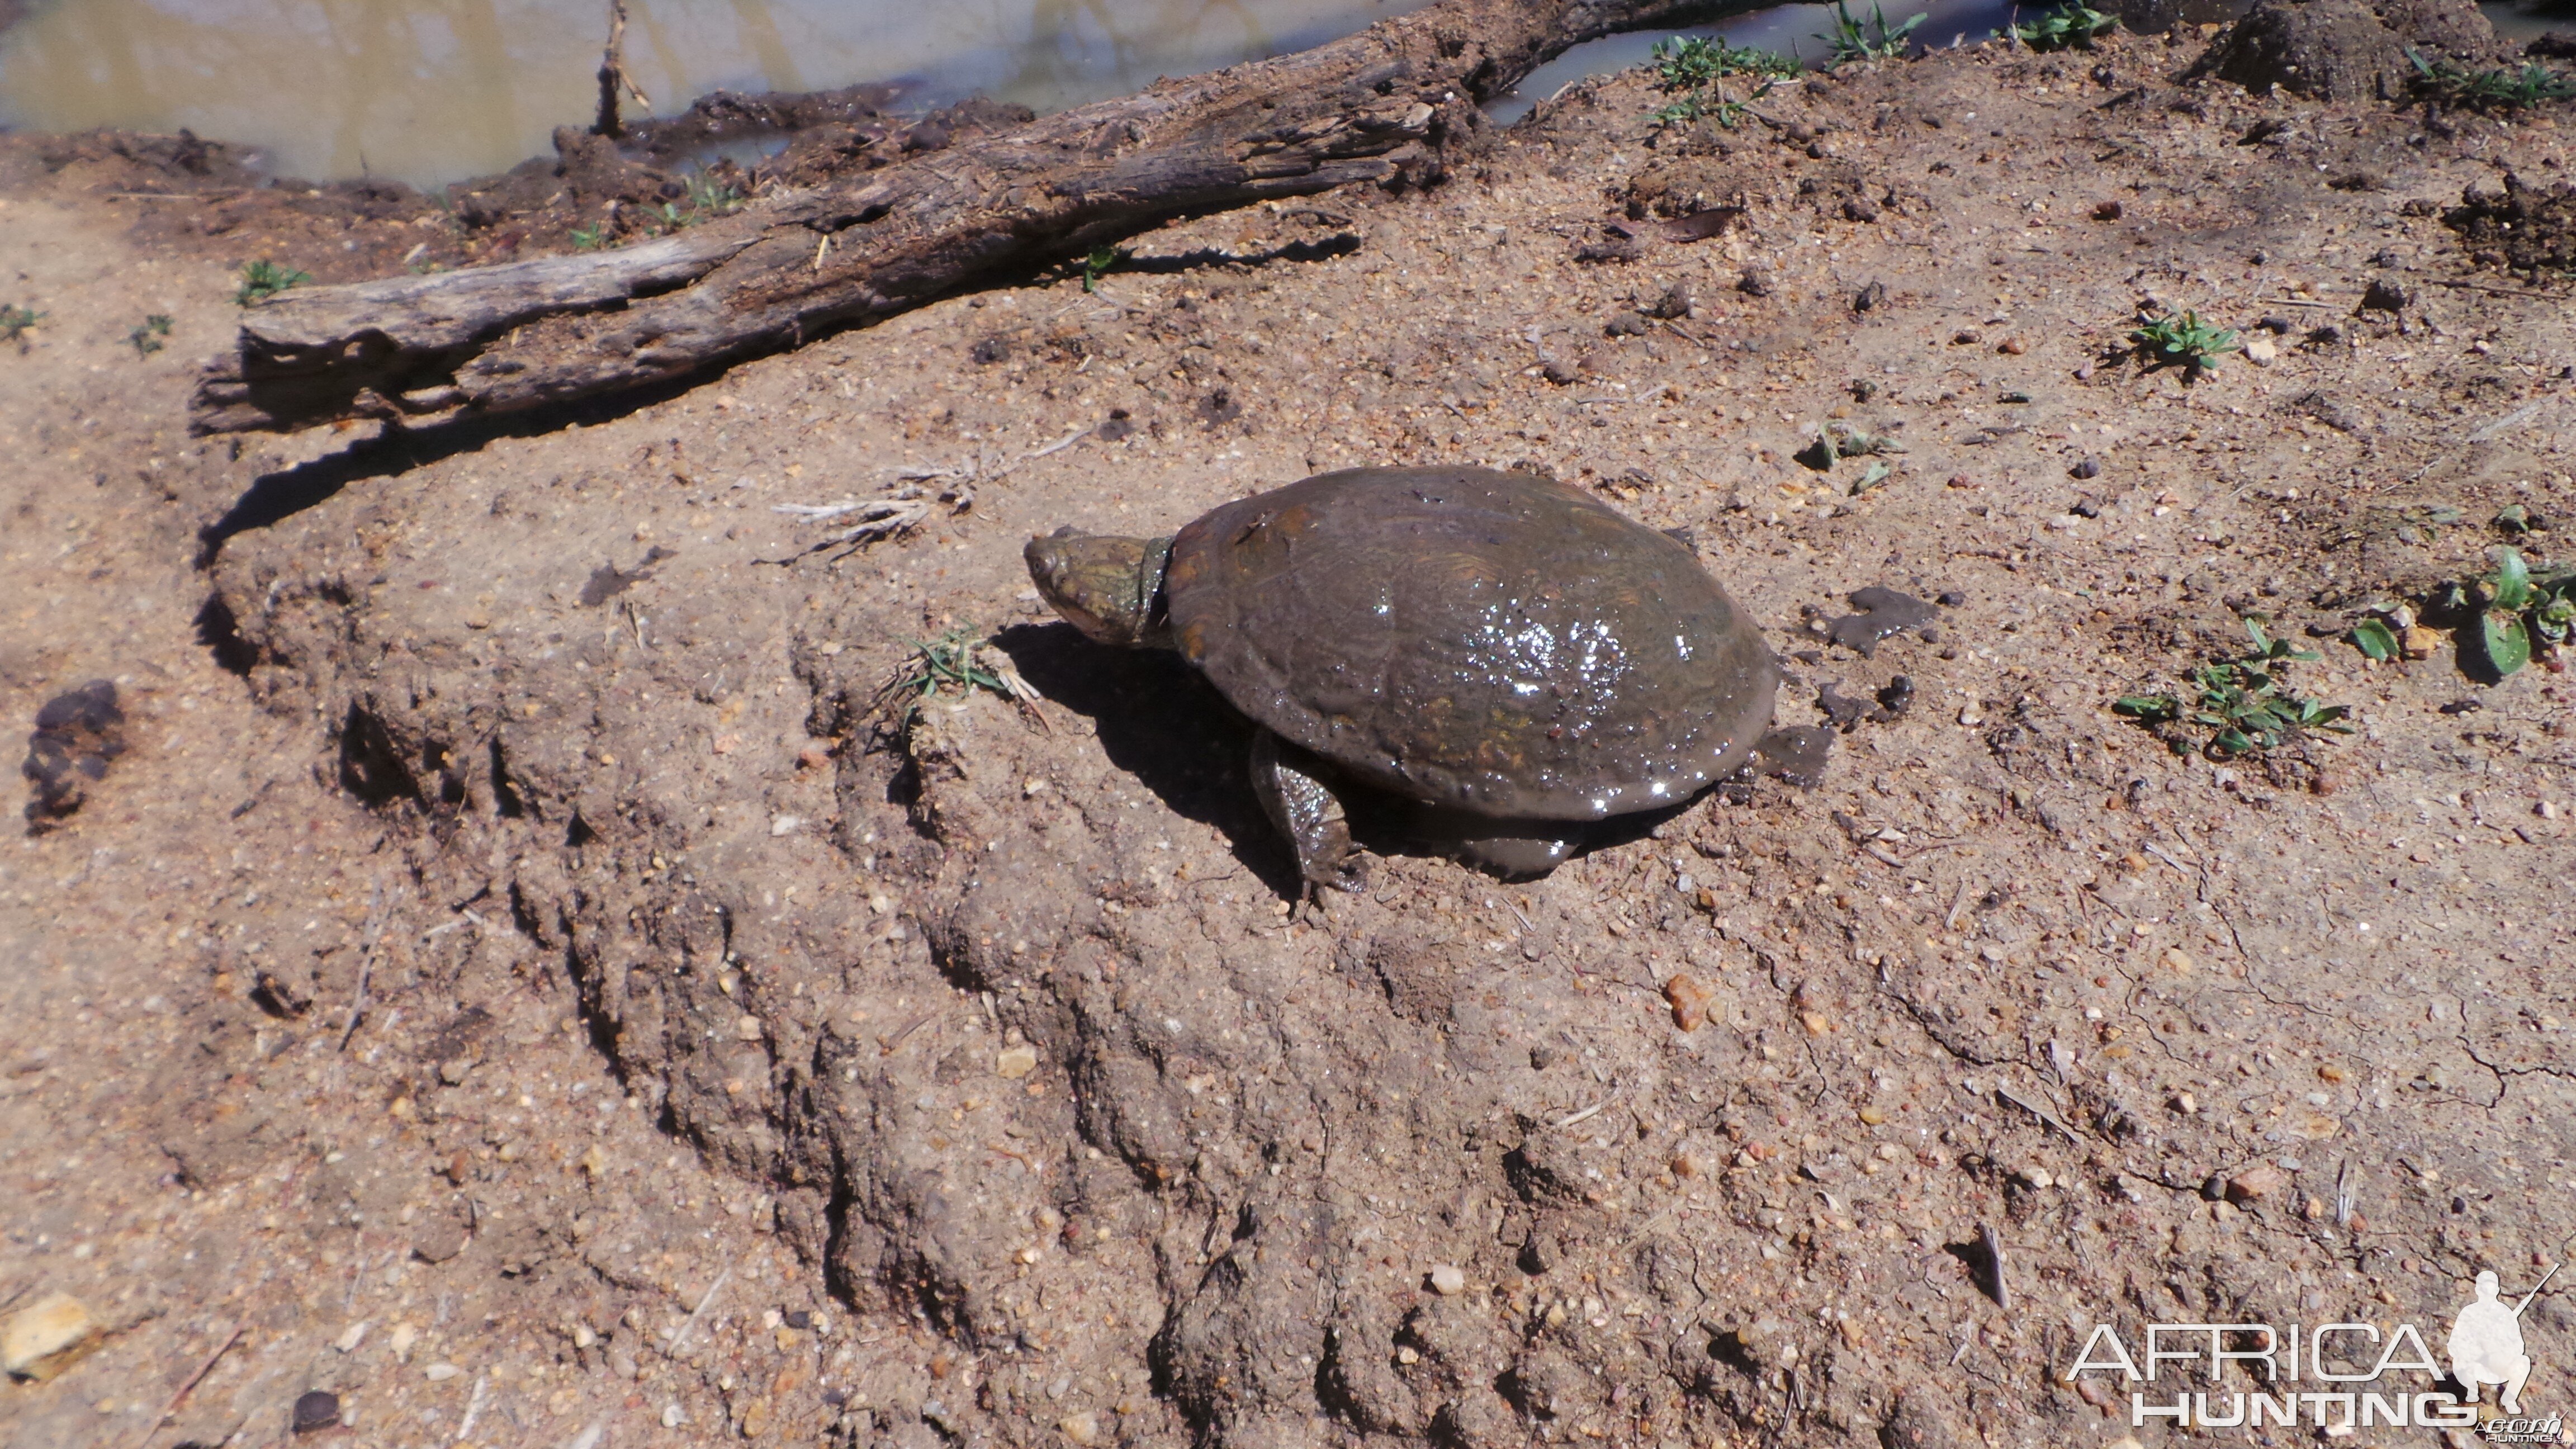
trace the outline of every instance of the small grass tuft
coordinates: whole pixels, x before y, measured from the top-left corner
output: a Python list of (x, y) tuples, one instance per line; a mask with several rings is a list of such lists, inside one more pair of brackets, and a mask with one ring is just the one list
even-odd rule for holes
[(2187, 693), (2129, 696), (2116, 700), (2113, 710), (2158, 733), (2176, 754), (2187, 755), (2196, 749), (2213, 760), (2260, 753), (2325, 732), (2352, 733), (2352, 727), (2343, 723), (2349, 708), (2299, 696), (2288, 688), (2280, 673), (2286, 663), (2318, 661), (2321, 655), (2269, 636), (2258, 620), (2243, 620), (2255, 647), (2250, 655), (2196, 666)]
[(1011, 701), (1031, 720), (1044, 723), (1036, 708), (1037, 694), (1008, 659), (972, 628), (957, 625), (932, 639), (911, 641), (912, 652), (878, 690), (872, 708), (886, 735), (897, 742), (908, 740), (913, 725), (923, 708), (939, 696), (967, 697), (980, 690)]
[(2475, 612), (2474, 626), (2462, 629), (2462, 656), (2469, 656), (2472, 641), (2496, 680), (2512, 675), (2531, 660), (2536, 647), (2563, 645), (2576, 629), (2576, 570), (2546, 568), (2536, 574), (2517, 548), (2498, 547), (2496, 569), (2483, 577), (2450, 586), (2441, 602), (2450, 612)]
[(2576, 98), (2576, 78), (2562, 75), (2537, 62), (2528, 62), (2517, 71), (2503, 69), (2465, 70), (2442, 61), (2428, 60), (2412, 46), (2405, 52), (2416, 73), (2410, 80), (2416, 93), (2452, 106), (2476, 109), (2527, 109), (2549, 102)]
[(1920, 12), (1890, 27), (1880, 5), (1873, 0), (1872, 15), (1866, 23), (1852, 13), (1846, 0), (1833, 0), (1831, 30), (1812, 37), (1825, 42), (1829, 48), (1828, 68), (1903, 57), (1910, 47), (1912, 34), (1928, 17), (1928, 12)]
[(311, 274), (298, 269), (282, 268), (270, 260), (260, 259), (250, 263), (243, 269), (242, 282), (234, 299), (237, 305), (246, 307), (313, 279)]
[(1131, 255), (1130, 249), (1106, 245), (1092, 248), (1079, 262), (1083, 292), (1093, 292), (1097, 282), (1128, 260)]
[(577, 251), (600, 251), (606, 244), (608, 237), (608, 227), (606, 223), (595, 223), (572, 228), (568, 238)]
[[(1650, 119), (1659, 126), (1673, 127), (1708, 118), (1731, 130), (1750, 114), (1749, 105), (1770, 93), (1773, 80), (1801, 74), (1804, 65), (1794, 57), (1750, 47), (1732, 46), (1722, 38), (1683, 36), (1654, 43), (1650, 62), (1657, 91), (1675, 98), (1652, 113)], [(1730, 95), (1721, 81), (1732, 76), (1764, 77), (1763, 83), (1743, 98)]]
[(2194, 311), (2186, 311), (2149, 320), (2128, 334), (2128, 339), (2150, 366), (2180, 366), (2193, 375), (2217, 369), (2221, 356), (2238, 348), (2237, 333), (2201, 322)]
[(15, 304), (0, 305), (0, 340), (19, 345), (23, 351), (27, 345), (25, 334), (32, 329), (48, 314)]
[(657, 211), (665, 232), (675, 232), (739, 210), (746, 199), (736, 187), (718, 181), (703, 171), (692, 171), (683, 178), (684, 194), (679, 200), (663, 202)]
[(128, 333), (126, 339), (141, 358), (164, 349), (164, 341), (171, 333), (172, 319), (164, 314), (149, 314), (143, 322)]
[(2068, 0), (2032, 22), (2009, 24), (2008, 33), (2016, 41), (2034, 51), (2092, 48), (2094, 39), (2118, 27), (2117, 18), (2094, 9), (2078, 0)]

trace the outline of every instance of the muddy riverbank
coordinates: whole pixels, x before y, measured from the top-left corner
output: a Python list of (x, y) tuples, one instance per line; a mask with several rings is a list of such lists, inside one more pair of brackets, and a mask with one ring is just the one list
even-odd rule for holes
[[(117, 685), (116, 747), (78, 805), (0, 852), (8, 1049), (0, 1314), (68, 1292), (100, 1327), (91, 1353), (0, 1404), (29, 1443), (160, 1444), (274, 1443), (315, 1392), (369, 1444), (1704, 1442), (2186, 1443), (2073, 1362), (2095, 1322), (2413, 1323), (2438, 1336), (2484, 1268), (2518, 1301), (2571, 1233), (2567, 930), (2571, 688), (2551, 652), (2496, 680), (2448, 583), (2491, 571), (2499, 545), (2556, 564), (2576, 490), (2566, 105), (2427, 108), (2389, 67), (2407, 42), (2505, 65), (2464, 7), (2402, 21), (2319, 0), (2246, 31), (2113, 38), (2063, 55), (1973, 46), (1780, 84), (1729, 125), (1655, 126), (1647, 77), (1586, 83), (1445, 157), (1440, 185), (1338, 193), (1161, 227), (1099, 275), (1035, 275), (757, 361), (633, 406), (437, 439), (185, 435), (195, 362), (229, 344), (249, 261), (341, 280), (564, 250), (606, 210), (677, 202), (578, 139), (454, 210), (342, 187), (261, 188), (197, 142), (100, 137), (0, 141), (0, 301), (43, 314), (0, 358), (8, 484), (0, 713), (32, 732), (44, 702), (98, 678)], [(1788, 663), (1782, 722), (1844, 725), (1815, 789), (1762, 780), (1516, 886), (1400, 851), (1325, 916), (1302, 915), (1244, 776), (1243, 726), (1177, 663), (1086, 646), (1035, 600), (1019, 548), (1059, 524), (1144, 533), (1321, 469), (1375, 462), (1532, 465), (1691, 540)], [(2245, 618), (2319, 655), (2279, 674), (2346, 724), (2236, 756), (2114, 710), (2251, 649)], [(924, 640), (962, 628), (1038, 696), (943, 695), (899, 738), (874, 705)], [(1822, 632), (1865, 585), (1946, 601), (1931, 629), (1851, 650)], [(807, 129), (817, 167), (933, 139), (854, 114)], [(2186, 313), (2236, 334), (2198, 370), (2133, 342), (2142, 317)], [(793, 508), (881, 500), (914, 526), (852, 548)], [(2558, 1282), (2521, 1320), (2551, 1375), (2576, 1349)], [(2368, 619), (2398, 625), (2385, 663), (2351, 642)]]

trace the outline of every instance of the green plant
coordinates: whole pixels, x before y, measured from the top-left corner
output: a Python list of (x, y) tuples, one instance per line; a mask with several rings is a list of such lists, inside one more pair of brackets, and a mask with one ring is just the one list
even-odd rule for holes
[(1713, 86), (1706, 90), (1689, 94), (1654, 111), (1649, 118), (1656, 125), (1670, 127), (1704, 119), (1712, 120), (1725, 129), (1734, 129), (1752, 114), (1751, 105), (1769, 95), (1776, 83), (1766, 80), (1750, 94), (1739, 99), (1726, 94), (1722, 86)]
[(1719, 82), (1728, 76), (1790, 77), (1801, 73), (1803, 66), (1797, 58), (1750, 47), (1731, 46), (1722, 38), (1684, 36), (1654, 43), (1650, 62), (1657, 91), (1676, 98), (1651, 114), (1656, 125), (1675, 126), (1706, 118), (1732, 129), (1749, 113), (1749, 103), (1768, 94), (1772, 87), (1769, 78), (1747, 97), (1731, 97)]
[(930, 640), (911, 640), (911, 653), (878, 690), (874, 708), (890, 734), (905, 738), (923, 707), (941, 693), (967, 697), (979, 689), (1011, 701), (1034, 720), (1036, 693), (1010, 662), (972, 628), (956, 625)]
[(2503, 546), (2497, 550), (2497, 569), (2482, 578), (2452, 585), (2441, 602), (2452, 611), (2476, 610), (2475, 640), (2488, 666), (2499, 680), (2514, 673), (2530, 661), (2536, 641), (2554, 646), (2566, 642), (2576, 625), (2576, 570), (2561, 569), (2535, 574), (2518, 549)]
[(2362, 620), (2351, 632), (2352, 641), (2357, 649), (2374, 662), (2383, 662), (2398, 657), (2402, 646), (2397, 631), (2386, 621), (2375, 618)]
[(0, 305), (0, 340), (25, 346), (25, 334), (48, 314), (15, 304)]
[(2128, 339), (2151, 364), (2182, 366), (2189, 374), (2215, 370), (2222, 354), (2237, 350), (2237, 333), (2201, 322), (2194, 311), (2186, 311), (2149, 320), (2128, 334)]
[(684, 195), (678, 200), (663, 202), (658, 211), (666, 231), (676, 231), (737, 210), (745, 200), (739, 190), (731, 185), (719, 182), (703, 171), (692, 171), (683, 178)]
[[(2341, 723), (2349, 708), (2298, 696), (2289, 690), (2280, 673), (2286, 663), (2316, 661), (2322, 656), (2268, 636), (2257, 619), (2243, 620), (2255, 647), (2251, 655), (2195, 666), (2187, 694), (2125, 696), (2114, 702), (2114, 711), (2160, 732), (2177, 755), (2197, 749), (2215, 759), (2262, 752), (2320, 731), (2352, 733), (2351, 726)], [(2190, 736), (2202, 731), (2209, 732), (2196, 746)]]
[(2545, 102), (2576, 98), (2576, 79), (2558, 74), (2534, 60), (2517, 71), (2498, 69), (2468, 71), (2441, 61), (2429, 61), (2412, 46), (2405, 53), (2416, 73), (2411, 82), (2417, 92), (2451, 105), (2475, 108), (2529, 108)]
[(1912, 33), (1927, 19), (1928, 11), (1914, 14), (1892, 28), (1887, 23), (1882, 6), (1874, 0), (1871, 19), (1865, 24), (1850, 12), (1847, 0), (1834, 0), (1831, 31), (1813, 36), (1829, 46), (1828, 67), (1902, 57), (1910, 45)]
[(569, 239), (576, 250), (591, 251), (602, 249), (607, 241), (608, 229), (604, 222), (573, 228), (569, 234)]
[(2008, 32), (2013, 39), (2035, 51), (2050, 51), (2071, 48), (2090, 49), (2095, 38), (2116, 28), (2119, 22), (2115, 17), (2093, 9), (2079, 0), (2066, 0), (2033, 22), (2009, 24)]
[(170, 334), (173, 319), (163, 314), (149, 314), (143, 323), (130, 331), (126, 339), (140, 357), (162, 350), (164, 346), (162, 339)]
[(243, 270), (243, 279), (235, 298), (236, 304), (245, 307), (312, 279), (311, 274), (300, 270), (280, 267), (265, 258), (249, 263)]
[(1126, 261), (1131, 254), (1128, 249), (1103, 245), (1094, 248), (1084, 256), (1080, 264), (1083, 290), (1087, 293), (1093, 291), (1096, 283), (1108, 273)]

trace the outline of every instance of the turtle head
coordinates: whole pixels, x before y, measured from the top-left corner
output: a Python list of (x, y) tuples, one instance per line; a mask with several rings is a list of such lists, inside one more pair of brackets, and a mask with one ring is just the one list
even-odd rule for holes
[(1041, 595), (1063, 618), (1096, 642), (1122, 646), (1167, 646), (1170, 639), (1161, 593), (1172, 540), (1083, 535), (1068, 527), (1030, 541), (1023, 552), (1031, 577)]

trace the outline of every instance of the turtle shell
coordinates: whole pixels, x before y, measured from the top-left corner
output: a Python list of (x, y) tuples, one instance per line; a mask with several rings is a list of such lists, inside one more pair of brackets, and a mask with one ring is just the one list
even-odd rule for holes
[(1369, 468), (1325, 474), (1222, 506), (1185, 526), (1172, 540), (1164, 593), (1176, 648), (1253, 720), (1382, 790), (1487, 816), (1583, 821), (1678, 802), (1740, 766), (1771, 718), (1778, 671), (1758, 632), (1684, 546), (1574, 489), (1533, 474), (1468, 468)]

